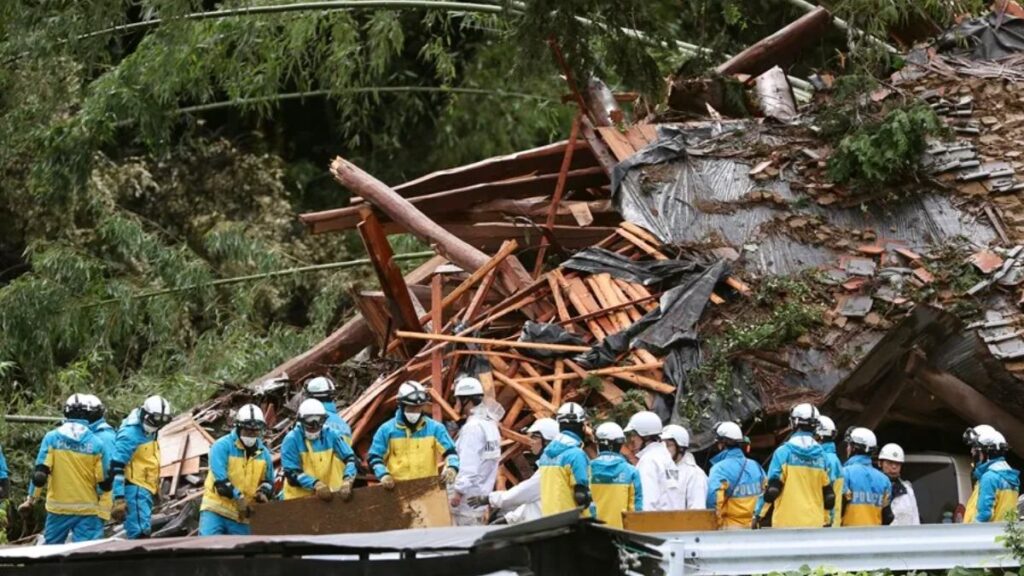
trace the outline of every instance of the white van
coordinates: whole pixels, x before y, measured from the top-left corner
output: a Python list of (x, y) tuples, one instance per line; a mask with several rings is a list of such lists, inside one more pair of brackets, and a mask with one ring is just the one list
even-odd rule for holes
[(972, 466), (968, 456), (936, 452), (925, 452), (906, 455), (901, 474), (902, 478), (912, 483), (922, 523), (962, 522), (965, 506), (972, 491)]

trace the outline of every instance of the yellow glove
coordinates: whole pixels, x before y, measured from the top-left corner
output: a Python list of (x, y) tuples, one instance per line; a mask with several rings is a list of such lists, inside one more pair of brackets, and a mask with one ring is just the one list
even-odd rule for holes
[(456, 478), (458, 471), (457, 469), (447, 466), (446, 465), (442, 472), (440, 478), (442, 483), (448, 485), (453, 484)]
[(353, 480), (351, 478), (345, 480), (341, 486), (338, 493), (343, 501), (347, 501), (351, 499), (352, 495), (353, 484)]
[(323, 501), (328, 502), (332, 500), (334, 496), (330, 489), (326, 484), (321, 481), (317, 481), (313, 489), (317, 498)]
[(385, 489), (389, 490), (393, 490), (395, 486), (395, 481), (392, 475), (388, 474), (380, 479), (381, 484)]
[(111, 515), (111, 519), (118, 523), (124, 522), (126, 515), (126, 501), (123, 499), (116, 499), (110, 513)]

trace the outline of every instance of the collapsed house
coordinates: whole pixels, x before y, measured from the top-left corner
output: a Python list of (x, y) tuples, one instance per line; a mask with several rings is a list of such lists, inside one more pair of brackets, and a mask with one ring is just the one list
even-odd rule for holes
[[(458, 375), (476, 375), (504, 410), (499, 490), (531, 474), (524, 428), (571, 399), (587, 406), (593, 419), (625, 420), (635, 410), (650, 409), (691, 429), (696, 449), (708, 447), (711, 424), (722, 419), (743, 422), (756, 452), (771, 450), (785, 434), (788, 409), (798, 401), (816, 401), (843, 428), (856, 424), (878, 429), (881, 437), (918, 449), (957, 449), (962, 428), (987, 421), (1004, 432), (1017, 456), (1024, 456), (1024, 320), (1019, 307), (1024, 297), (1024, 182), (1015, 175), (1024, 165), (1024, 101), (1016, 89), (1024, 79), (1024, 56), (1000, 37), (999, 25), (1010, 33), (1024, 22), (1008, 15), (997, 24), (989, 17), (966, 23), (979, 42), (967, 51), (914, 50), (891, 82), (862, 96), (883, 107), (897, 99), (925, 103), (942, 118), (950, 130), (924, 151), (922, 180), (889, 189), (847, 189), (829, 180), (826, 169), (834, 148), (821, 135), (818, 111), (828, 109), (828, 94), (796, 116), (797, 103), (783, 73), (763, 51), (737, 56), (751, 68), (725, 68), (751, 86), (762, 104), (757, 118), (726, 119), (715, 109), (713, 93), (697, 91), (701, 119), (626, 122), (615, 95), (598, 81), (575, 93), (580, 112), (568, 140), (423, 176), (392, 189), (339, 157), (330, 170), (354, 194), (350, 206), (300, 216), (313, 234), (358, 229), (379, 279), (380, 289), (354, 294), (360, 313), (313, 348), (248, 385), (213, 399), (160, 434), (171, 498), (157, 522), (167, 535), (187, 532), (186, 516), (201, 495), (203, 460), (212, 440), (203, 428), (224, 425), (235, 406), (255, 398), (267, 412), (270, 445), (275, 448), (291, 425), (301, 381), (314, 374), (334, 373), (355, 357), (381, 373), (342, 412), (353, 428), (353, 445), (362, 458), (377, 427), (394, 414), (396, 389), (402, 381), (417, 379), (429, 387), (436, 420), (455, 423), (453, 384)], [(394, 262), (387, 235), (405, 232), (430, 244), (439, 254), (403, 276)], [(692, 83), (676, 82), (669, 102), (693, 104)]]

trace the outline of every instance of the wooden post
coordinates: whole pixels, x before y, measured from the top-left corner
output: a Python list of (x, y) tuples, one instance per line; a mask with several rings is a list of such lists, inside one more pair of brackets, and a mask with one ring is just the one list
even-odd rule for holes
[(558, 208), (561, 202), (565, 189), (567, 176), (573, 159), (574, 145), (579, 136), (581, 116), (577, 114), (570, 128), (569, 144), (566, 148), (555, 189), (548, 212), (545, 226), (549, 233), (541, 238), (534, 271), (534, 277), (539, 277), (543, 269), (546, 252), (549, 241), (549, 236), (553, 231)]
[[(385, 233), (378, 220), (371, 210), (367, 208), (363, 212), (363, 221), (357, 226), (382, 288), (387, 298), (392, 318), (397, 326), (406, 331), (421, 331), (421, 326), (407, 286), (397, 266), (392, 259), (393, 253)], [(409, 357), (422, 347), (422, 343), (416, 346), (404, 346)]]
[[(484, 266), (488, 260), (487, 255), (447, 231), (386, 185), (345, 159), (338, 157), (332, 162), (330, 170), (337, 181), (370, 202), (421, 240), (430, 244), (451, 261), (466, 270), (476, 270)], [(499, 266), (500, 284), (510, 294), (530, 284), (531, 278), (520, 262), (513, 256), (508, 256)]]
[(832, 18), (828, 10), (822, 7), (818, 7), (776, 32), (752, 45), (716, 68), (716, 72), (723, 75), (742, 74), (758, 76), (776, 65), (786, 65), (804, 49), (809, 45), (819, 40), (827, 31)]
[[(434, 274), (431, 285), (432, 291), (431, 322), (434, 334), (441, 334), (443, 326), (442, 277), (438, 274)], [(443, 348), (437, 348), (431, 354), (431, 388), (436, 390), (443, 399), (445, 390), (443, 383)], [(441, 421), (442, 410), (439, 402), (434, 402), (432, 409), (432, 417), (437, 421)]]

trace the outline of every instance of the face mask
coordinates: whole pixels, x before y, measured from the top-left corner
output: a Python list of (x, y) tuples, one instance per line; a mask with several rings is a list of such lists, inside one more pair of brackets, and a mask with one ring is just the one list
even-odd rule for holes
[(305, 438), (312, 441), (313, 440), (317, 440), (320, 436), (320, 431), (312, 432), (304, 430), (304, 434)]
[(406, 413), (405, 416), (406, 420), (411, 424), (416, 424), (420, 419), (422, 415), (421, 413)]
[(144, 431), (147, 435), (151, 435), (157, 432), (158, 428), (149, 424), (145, 423), (143, 423), (143, 427)]
[(256, 437), (250, 437), (240, 436), (241, 441), (246, 448), (251, 448), (257, 444), (258, 438)]

